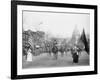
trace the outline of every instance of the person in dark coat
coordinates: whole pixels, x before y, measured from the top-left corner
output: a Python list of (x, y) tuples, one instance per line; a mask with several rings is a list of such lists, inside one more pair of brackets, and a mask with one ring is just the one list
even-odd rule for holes
[(76, 46), (74, 46), (74, 48), (72, 52), (73, 63), (78, 63), (79, 61), (79, 55), (77, 50), (78, 50)]
[(59, 50), (61, 53), (62, 58), (64, 56), (64, 52), (65, 50), (63, 46), (61, 46)]
[(57, 46), (54, 45), (52, 49), (53, 55), (54, 53), (54, 58), (57, 59), (58, 50)]
[(52, 50), (54, 56), (54, 60), (55, 58), (57, 61), (58, 51), (57, 42), (58, 41), (54, 40)]

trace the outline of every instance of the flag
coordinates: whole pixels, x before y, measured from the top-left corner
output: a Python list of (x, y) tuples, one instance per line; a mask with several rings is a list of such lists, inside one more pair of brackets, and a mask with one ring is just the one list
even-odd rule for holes
[(85, 49), (85, 50), (89, 55), (89, 46), (85, 33), (84, 28), (83, 31), (81, 35), (80, 40), (84, 43)]

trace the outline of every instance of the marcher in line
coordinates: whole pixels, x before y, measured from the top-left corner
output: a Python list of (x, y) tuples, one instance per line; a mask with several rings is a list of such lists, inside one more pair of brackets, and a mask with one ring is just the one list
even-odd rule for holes
[(75, 46), (74, 47), (72, 53), (73, 63), (78, 63), (79, 61), (79, 54), (77, 50), (79, 49)]
[(27, 61), (31, 62), (32, 60), (32, 51), (29, 47), (27, 54)]

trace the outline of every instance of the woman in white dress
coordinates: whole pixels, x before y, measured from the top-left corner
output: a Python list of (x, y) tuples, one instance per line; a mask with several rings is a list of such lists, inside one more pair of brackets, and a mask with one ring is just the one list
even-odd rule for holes
[(30, 47), (27, 53), (27, 61), (31, 62), (32, 60), (32, 55)]

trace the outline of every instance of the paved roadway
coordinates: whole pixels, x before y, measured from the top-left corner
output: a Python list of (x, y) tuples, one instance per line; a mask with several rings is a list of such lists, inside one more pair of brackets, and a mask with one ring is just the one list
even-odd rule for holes
[(28, 68), (36, 68), (49, 67), (60, 67), (63, 66), (63, 67), (67, 66), (65, 67), (70, 66), (84, 66), (89, 65), (89, 56), (86, 52), (82, 52), (79, 58), (79, 63), (75, 64), (74, 62), (74, 65), (72, 61), (72, 57), (70, 53), (70, 52), (67, 53), (62, 57), (60, 53), (58, 55), (58, 59), (56, 60), (55, 61), (53, 55), (51, 55), (51, 56), (45, 53), (38, 56), (33, 56), (33, 60), (34, 61), (30, 62), (25, 61), (24, 57), (23, 56), (22, 65), (23, 69)]

